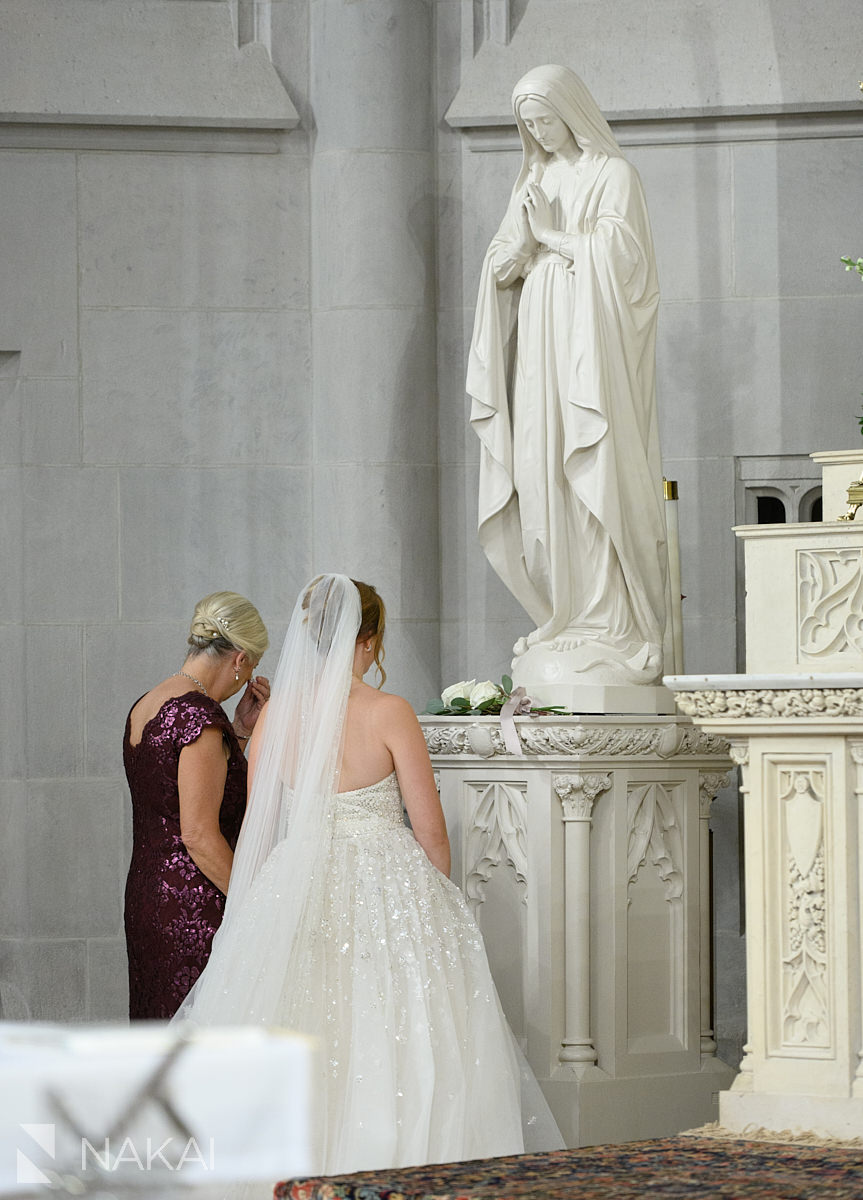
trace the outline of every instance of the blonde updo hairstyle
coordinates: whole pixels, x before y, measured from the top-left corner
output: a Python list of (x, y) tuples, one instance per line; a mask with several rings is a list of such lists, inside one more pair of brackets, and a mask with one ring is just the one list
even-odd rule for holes
[(188, 638), (189, 654), (205, 653), (214, 658), (238, 651), (244, 651), (253, 664), (258, 664), (268, 646), (269, 641), (266, 629), (258, 611), (248, 599), (234, 592), (220, 591), (205, 597), (196, 604)]
[(382, 688), (386, 678), (386, 673), (383, 667), (385, 653), (383, 644), (386, 616), (385, 604), (373, 585), (352, 579), (360, 594), (361, 606), (361, 618), (357, 641), (362, 642), (371, 639), (374, 653), (374, 662), (380, 675), (378, 688)]

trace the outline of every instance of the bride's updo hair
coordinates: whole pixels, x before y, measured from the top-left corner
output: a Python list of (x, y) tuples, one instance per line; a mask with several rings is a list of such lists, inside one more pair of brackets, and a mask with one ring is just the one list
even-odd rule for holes
[(249, 600), (239, 594), (228, 591), (220, 591), (207, 596), (197, 603), (192, 620), (188, 640), (192, 653), (205, 653), (214, 657), (240, 650), (245, 652), (254, 665), (260, 660), (269, 644), (268, 634), (259, 613)]
[(356, 641), (372, 640), (374, 653), (374, 662), (380, 675), (379, 688), (383, 687), (386, 677), (386, 673), (383, 667), (383, 661), (385, 654), (383, 643), (386, 615), (385, 604), (373, 586), (357, 580), (352, 580), (359, 591), (362, 609), (360, 627)]

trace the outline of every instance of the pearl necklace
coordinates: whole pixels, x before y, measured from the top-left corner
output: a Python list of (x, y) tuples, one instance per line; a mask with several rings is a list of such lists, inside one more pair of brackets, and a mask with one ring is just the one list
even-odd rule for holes
[(184, 671), (175, 672), (175, 676), (181, 676), (189, 679), (198, 686), (206, 697), (210, 698), (206, 688), (201, 681), (189, 673)]

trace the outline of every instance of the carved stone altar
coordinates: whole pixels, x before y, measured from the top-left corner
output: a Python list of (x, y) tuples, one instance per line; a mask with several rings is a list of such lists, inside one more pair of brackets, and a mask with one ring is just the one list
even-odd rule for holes
[(592, 716), (515, 720), (523, 756), (507, 754), (497, 719), (420, 718), (438, 778), (453, 849), (453, 875), (478, 917), (504, 1008), (551, 1105), (568, 1145), (572, 1147), (668, 1135), (716, 1118), (716, 1093), (729, 1084), (734, 1073), (717, 1059), (711, 1024), (709, 843), (709, 807), (731, 766), (724, 741), (679, 717)]
[[(863, 739), (863, 523), (830, 521), (819, 523), (736, 529), (746, 546), (747, 675), (667, 678), (679, 708), (707, 733), (729, 740), (733, 760), (742, 767), (745, 829), (748, 1042), (739, 1077), (720, 1097), (720, 1122), (737, 1132), (752, 1126), (845, 1138), (860, 1137), (863, 1127)], [(860, 472), (842, 455), (816, 455), (826, 468), (847, 470), (846, 488)], [(835, 515), (841, 489), (831, 485), (829, 516)]]
[(748, 1042), (739, 1077), (720, 1097), (720, 1123), (739, 1132), (752, 1125), (775, 1130), (813, 1131), (822, 1136), (859, 1137), (863, 1128), (863, 958), (860, 939), (863, 926), (863, 821), (863, 674), (843, 677), (718, 677), (708, 680), (672, 679), (679, 707), (707, 731), (730, 741), (732, 759), (742, 766), (745, 830), (748, 1021)]
[(832, 522), (741, 527), (736, 531), (745, 544), (746, 568), (746, 662), (748, 674), (863, 672), (863, 522)]

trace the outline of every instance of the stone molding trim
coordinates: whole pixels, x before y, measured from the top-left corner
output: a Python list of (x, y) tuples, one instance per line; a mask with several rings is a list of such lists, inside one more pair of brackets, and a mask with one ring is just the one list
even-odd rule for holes
[[(842, 5), (833, 10), (830, 42), (821, 35), (818, 10), (799, 1), (791, 5), (779, 47), (769, 5), (763, 0), (734, 0), (722, 6), (692, 5), (682, 21), (680, 5), (654, 6), (649, 23), (641, 21), (641, 7), (628, 0), (610, 0), (605, 5), (577, 6), (557, 0), (461, 0), (461, 67), (459, 88), (444, 118), (450, 127), (485, 134), (514, 126), (510, 103), (512, 87), (525, 72), (540, 63), (555, 62), (572, 68), (582, 77), (623, 145), (649, 139), (655, 142), (780, 139), (787, 135), (816, 137), (845, 135), (844, 118), (860, 121), (860, 106), (836, 68), (835, 45), (859, 45), (863, 28), (863, 12), (859, 5)], [(627, 60), (627, 70), (619, 70), (621, 55)]]
[(0, 131), (11, 125), (18, 144), (24, 144), (25, 128), (33, 125), (37, 145), (44, 141), (46, 127), (68, 130), (71, 142), (86, 127), (193, 129), (204, 130), (291, 130), (299, 124), (299, 116), (263, 44), (253, 41), (238, 47), (229, 5), (191, 0), (126, 0), (122, 3), (94, 3), (90, 0), (0, 0)]
[(675, 692), (675, 700), (681, 712), (696, 719), (811, 718), (863, 717), (863, 689), (853, 688), (813, 689), (713, 690)]
[[(626, 718), (602, 717), (604, 724), (587, 723), (575, 718), (567, 723), (557, 720), (522, 718), (516, 719), (516, 731), (526, 758), (544, 758), (550, 755), (611, 757), (656, 756), (666, 759), (676, 756), (711, 756), (727, 754), (727, 742), (722, 738), (705, 732), (687, 723), (664, 719), (655, 724), (621, 724)], [(426, 717), (420, 720), (430, 756), (478, 756), (483, 758), (509, 756), (496, 718), (463, 719), (445, 724), (439, 720)]]

